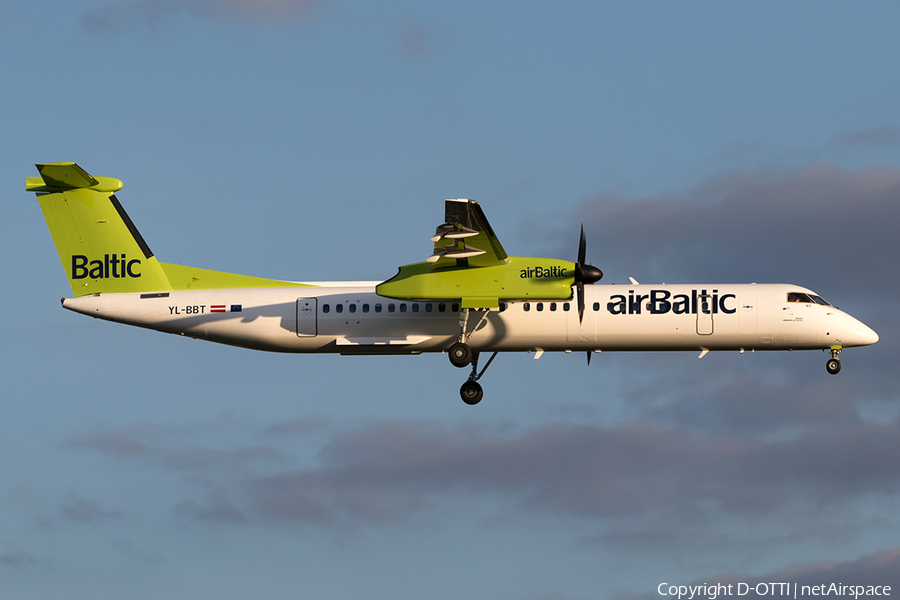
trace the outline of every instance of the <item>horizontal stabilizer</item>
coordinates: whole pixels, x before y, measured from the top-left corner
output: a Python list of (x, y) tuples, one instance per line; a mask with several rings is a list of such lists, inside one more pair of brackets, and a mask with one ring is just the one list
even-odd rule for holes
[(93, 177), (75, 163), (69, 162), (36, 164), (40, 177), (26, 177), (26, 191), (37, 192), (56, 192), (79, 189), (89, 189), (100, 192), (113, 193), (122, 189), (123, 181), (109, 177)]

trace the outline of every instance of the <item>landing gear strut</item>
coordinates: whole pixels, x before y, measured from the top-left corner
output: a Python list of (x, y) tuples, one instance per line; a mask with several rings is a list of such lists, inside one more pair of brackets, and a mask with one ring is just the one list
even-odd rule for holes
[(460, 387), (460, 395), (463, 401), (469, 405), (476, 405), (483, 399), (483, 391), (482, 387), (478, 382), (499, 352), (494, 352), (480, 373), (477, 369), (478, 360), (480, 353), (474, 352), (472, 356), (472, 371), (468, 380)]
[(835, 375), (839, 373), (841, 369), (841, 362), (839, 358), (840, 349), (831, 349), (831, 357), (826, 364), (826, 368), (829, 374)]
[(458, 368), (463, 368), (469, 365), (473, 359), (473, 352), (467, 344), (468, 340), (488, 314), (489, 310), (479, 311), (481, 314), (480, 318), (471, 332), (467, 332), (467, 326), (470, 308), (462, 308), (460, 312), (459, 324), (460, 328), (460, 332), (457, 342), (452, 345), (449, 350), (449, 356), (451, 364)]

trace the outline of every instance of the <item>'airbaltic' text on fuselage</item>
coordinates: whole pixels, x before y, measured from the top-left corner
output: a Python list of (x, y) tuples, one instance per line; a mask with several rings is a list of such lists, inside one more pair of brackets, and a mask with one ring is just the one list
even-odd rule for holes
[(552, 266), (545, 268), (537, 265), (536, 267), (523, 269), (520, 270), (520, 278), (562, 278), (566, 276), (567, 271), (565, 268), (558, 266)]
[(85, 255), (72, 255), (71, 279), (82, 279), (88, 276), (92, 279), (115, 278), (124, 278), (128, 277), (137, 278), (141, 277), (141, 271), (135, 269), (141, 265), (140, 259), (127, 260), (125, 253), (120, 256), (105, 254), (103, 260), (89, 260)]
[(671, 312), (675, 314), (716, 314), (720, 313), (729, 314), (734, 314), (737, 309), (726, 304), (727, 299), (736, 300), (736, 294), (724, 294), (720, 296), (718, 290), (714, 289), (710, 295), (706, 289), (695, 290), (689, 294), (673, 294), (667, 290), (650, 290), (650, 294), (638, 294), (633, 291), (629, 291), (628, 296), (621, 294), (612, 295), (607, 305), (608, 312), (612, 314), (642, 314), (642, 308), (646, 308), (650, 314), (665, 314)]

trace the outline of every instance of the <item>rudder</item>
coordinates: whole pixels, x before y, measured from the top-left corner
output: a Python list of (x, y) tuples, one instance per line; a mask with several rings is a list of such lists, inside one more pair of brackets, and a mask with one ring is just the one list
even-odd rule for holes
[(36, 164), (41, 177), (27, 177), (26, 190), (35, 192), (75, 297), (96, 293), (109, 293), (172, 290), (171, 286), (161, 266), (115, 196), (115, 192), (123, 187), (121, 180), (105, 177), (93, 177), (74, 163)]

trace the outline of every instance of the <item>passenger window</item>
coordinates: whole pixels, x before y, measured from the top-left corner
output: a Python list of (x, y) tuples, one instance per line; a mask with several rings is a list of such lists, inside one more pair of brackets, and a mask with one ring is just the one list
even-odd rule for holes
[(343, 310), (343, 305), (341, 304), (337, 304), (335, 307), (336, 314), (337, 313), (341, 313)]
[(419, 312), (419, 304), (417, 303), (413, 303), (412, 306), (412, 312)]
[(555, 303), (550, 303), (550, 311), (556, 311), (557, 309), (557, 303), (553, 302)]
[(388, 308), (388, 312), (390, 313), (394, 313), (395, 311), (395, 304), (391, 303), (389, 303)]
[(432, 304), (430, 303), (426, 303), (425, 306), (425, 312), (432, 312)]
[(523, 311), (530, 311), (530, 303), (527, 302), (523, 304)]
[(567, 312), (570, 310), (570, 303), (566, 302), (567, 303), (563, 303), (563, 310)]
[(439, 303), (438, 308), (439, 312), (445, 312), (446, 310), (446, 304), (444, 303)]
[(600, 304), (599, 302), (595, 302), (592, 307), (595, 312), (600, 310)]
[(399, 309), (401, 313), (405, 313), (407, 310), (407, 306), (404, 302), (399, 305)]
[(457, 303), (453, 303), (451, 306), (452, 313), (453, 312), (459, 312), (459, 304)]
[(543, 303), (540, 303), (540, 302), (536, 304), (536, 310), (538, 311), (542, 311), (543, 309)]
[(504, 312), (508, 307), (507, 303), (504, 302), (500, 302), (499, 305), (499, 312)]
[(381, 313), (382, 311), (382, 306), (380, 303), (376, 303), (374, 306), (374, 308), (376, 313)]
[(329, 313), (330, 311), (330, 305), (328, 304), (323, 304), (322, 308), (322, 312), (325, 314)]
[(368, 313), (370, 308), (369, 304), (365, 303), (364, 305), (363, 303), (362, 309), (363, 313)]
[(356, 305), (351, 303), (348, 308), (348, 309), (350, 313), (355, 313), (356, 311)]

